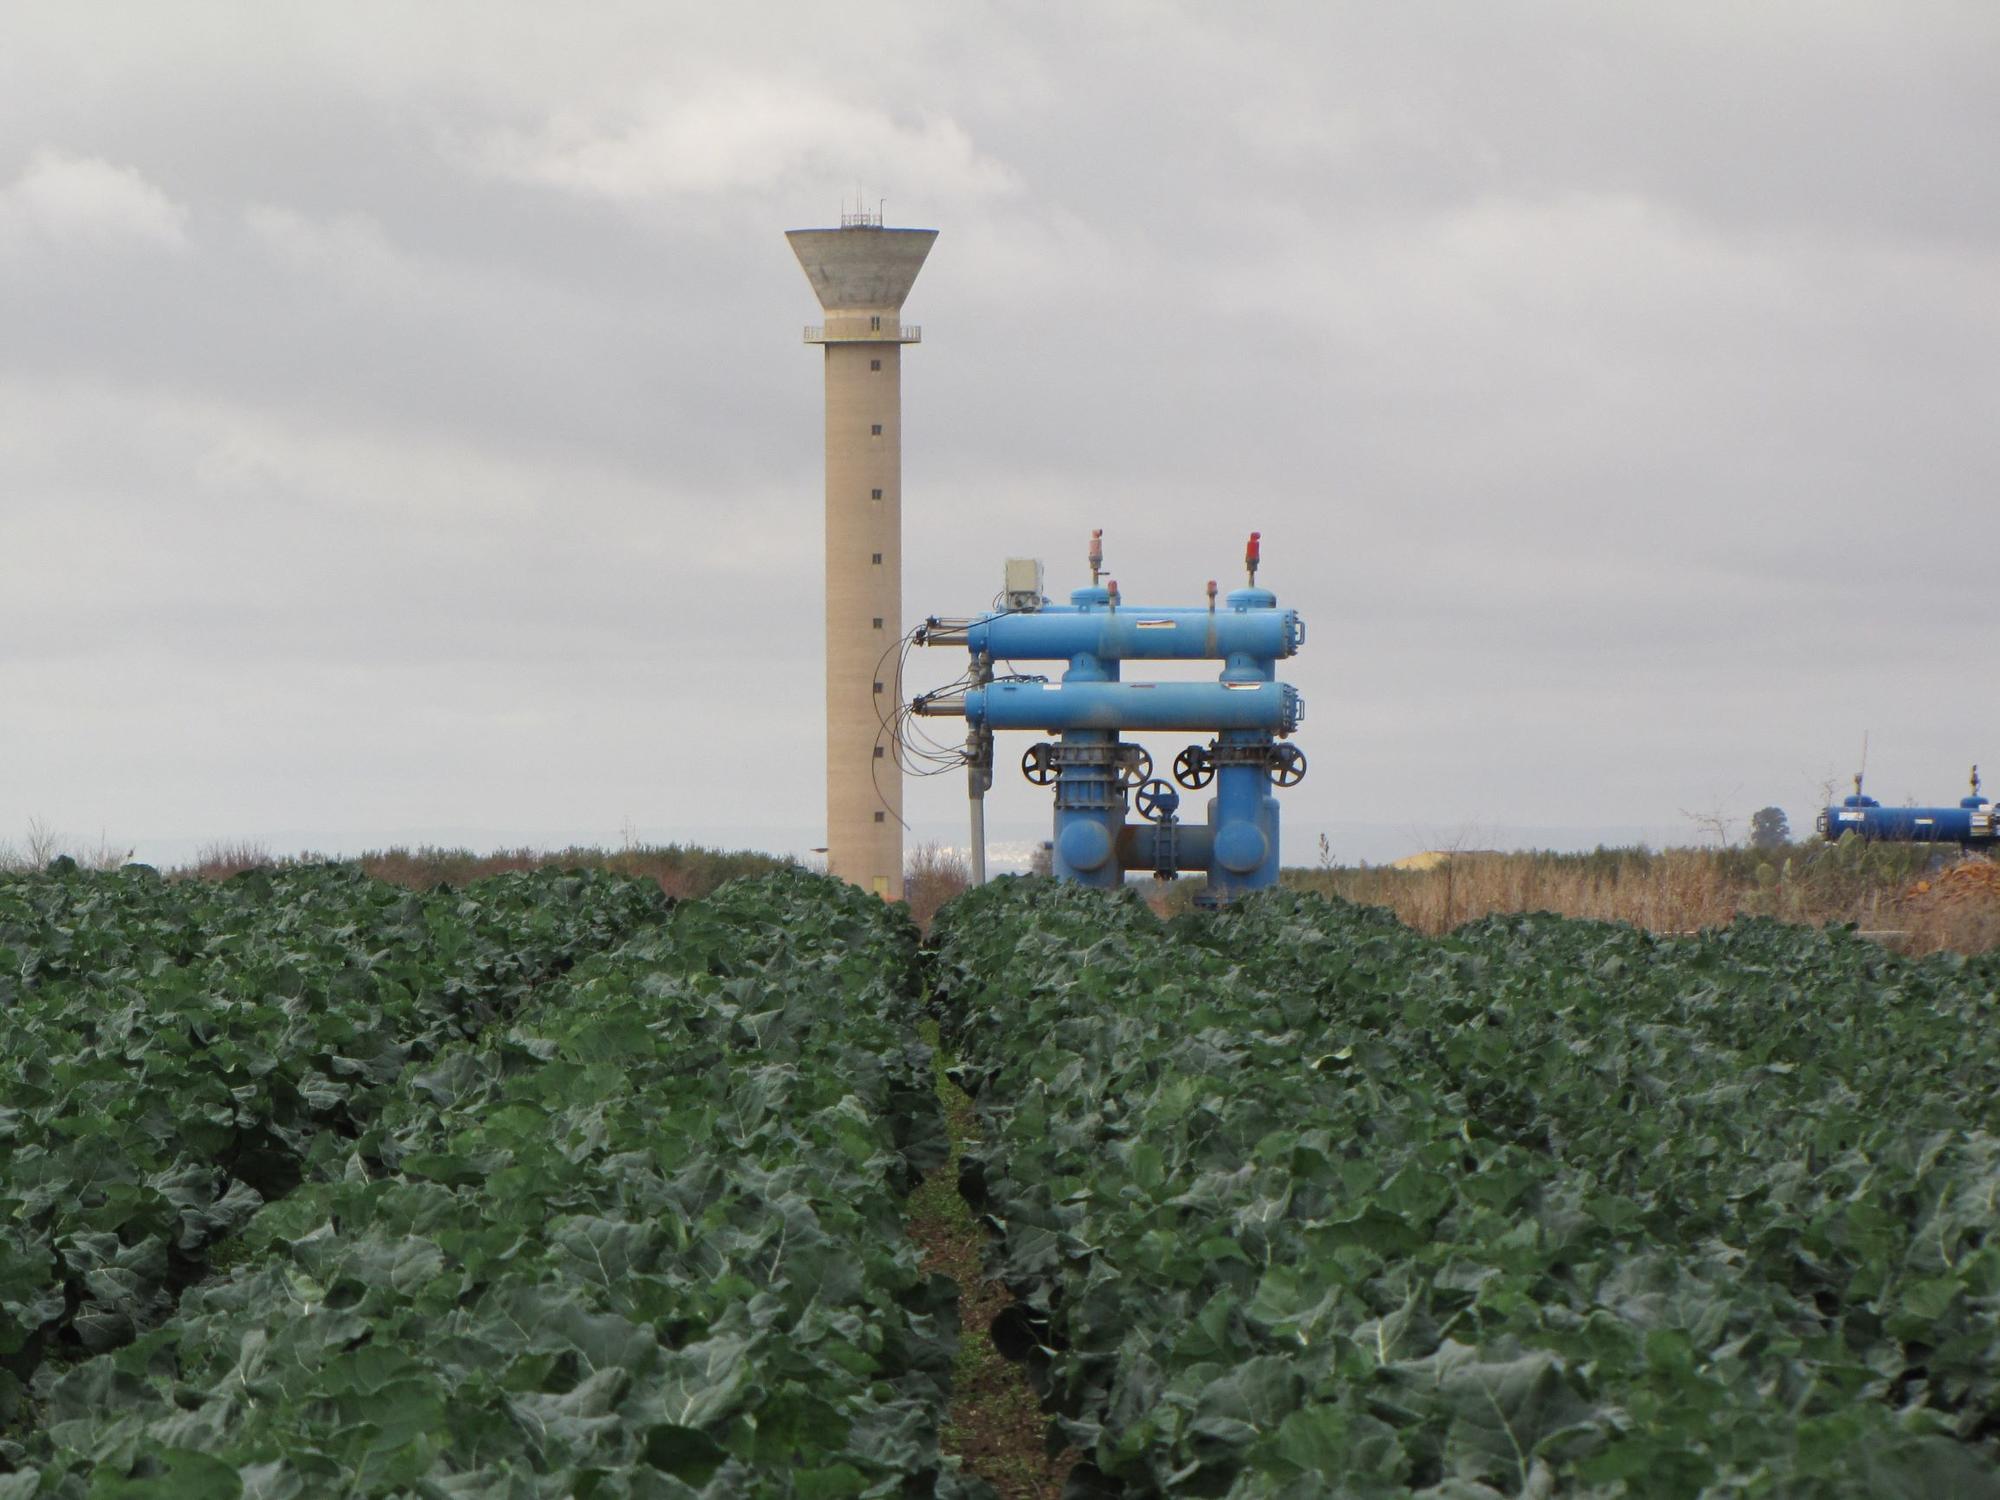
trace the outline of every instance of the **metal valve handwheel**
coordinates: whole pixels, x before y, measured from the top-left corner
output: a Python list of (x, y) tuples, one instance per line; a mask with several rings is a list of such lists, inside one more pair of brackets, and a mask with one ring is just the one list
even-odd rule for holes
[(1025, 778), (1035, 785), (1046, 786), (1056, 780), (1057, 770), (1053, 755), (1054, 746), (1047, 742), (1040, 742), (1030, 746), (1022, 756), (1021, 771)]
[(1134, 744), (1119, 744), (1118, 749), (1117, 769), (1120, 781), (1128, 787), (1138, 786), (1152, 779), (1153, 762), (1149, 752), (1142, 746)]
[(1302, 781), (1307, 769), (1307, 758), (1298, 747), (1291, 745), (1281, 745), (1273, 747), (1269, 775), (1272, 783), (1281, 787), (1293, 786)]
[(1170, 820), (1177, 811), (1180, 801), (1179, 795), (1166, 780), (1156, 778), (1146, 781), (1135, 794), (1134, 805), (1139, 814), (1149, 822), (1164, 823)]
[(1206, 751), (1202, 746), (1191, 745), (1182, 750), (1176, 757), (1173, 767), (1174, 778), (1181, 786), (1190, 790), (1198, 790), (1210, 784), (1215, 777), (1215, 768), (1210, 762)]

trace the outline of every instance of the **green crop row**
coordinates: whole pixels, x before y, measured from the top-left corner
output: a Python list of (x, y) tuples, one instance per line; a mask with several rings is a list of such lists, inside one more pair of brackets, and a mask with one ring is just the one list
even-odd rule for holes
[(70, 870), (0, 879), (0, 1431), (18, 1418), (24, 1384), (42, 1364), (117, 1347), (169, 1314), (182, 1290), (205, 1275), (213, 1249), (267, 1201), (291, 1191), (319, 1153), (366, 1129), (404, 1070), (507, 1015), (572, 962), (663, 916), (666, 906), (651, 882), (548, 873), (497, 877), (463, 892), (405, 893), (338, 866), (247, 874), (223, 884), (171, 882), (138, 867), (111, 875)]
[(1908, 964), (1846, 937), (1754, 924), (1684, 944), (1556, 919), (1497, 919), (1433, 943), (1369, 911), (1282, 894), (1164, 927), (1135, 900), (1022, 882), (974, 893), (939, 922), (941, 1000), (985, 1129), (966, 1181), (1000, 1230), (996, 1266), (1021, 1298), (999, 1330), (1029, 1362), (1066, 1434), (1086, 1455), (1073, 1490), (1111, 1495), (1981, 1495), (1999, 1493), (2000, 1245), (1986, 1243), (2000, 1181), (1994, 1122), (1994, 965), (1947, 959)]
[(230, 1272), (187, 1293), (176, 1316), (126, 1347), (38, 1383), (44, 1425), (0, 1460), (0, 1497), (232, 1496), (647, 1497), (652, 1500), (977, 1494), (940, 1461), (936, 1444), (955, 1337), (952, 1285), (925, 1273), (901, 1230), (901, 1194), (946, 1154), (928, 1049), (916, 1040), (915, 931), (899, 912), (827, 880), (792, 874), (733, 885), (608, 955), (587, 961), (513, 1021), (407, 1072), (359, 1138), (313, 1157), (310, 1181), (251, 1219)]

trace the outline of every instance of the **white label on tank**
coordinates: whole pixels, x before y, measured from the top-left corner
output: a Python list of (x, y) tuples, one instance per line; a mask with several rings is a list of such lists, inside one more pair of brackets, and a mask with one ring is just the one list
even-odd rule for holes
[(1256, 682), (1231, 682), (1223, 684), (1226, 689), (1234, 691), (1256, 691), (1268, 685)]
[(1172, 629), (1176, 627), (1176, 622), (1171, 619), (1150, 619), (1136, 621), (1136, 629)]

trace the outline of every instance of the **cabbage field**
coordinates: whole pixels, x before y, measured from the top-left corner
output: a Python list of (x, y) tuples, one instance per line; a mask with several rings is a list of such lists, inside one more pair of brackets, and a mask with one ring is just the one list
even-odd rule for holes
[(1005, 880), (954, 901), (925, 945), (901, 909), (805, 873), (763, 876), (675, 906), (652, 883), (597, 874), (520, 874), (416, 894), (328, 865), (196, 883), (136, 869), (0, 877), (0, 1497), (913, 1497), (973, 1500), (990, 1492), (948, 1454), (959, 1289), (927, 1269), (910, 1233), (908, 1194), (952, 1154), (929, 1035), (975, 1104), (959, 1185), (989, 1231), (988, 1267), (1013, 1296), (990, 1333), (1039, 1394), (1077, 1496), (2000, 1496), (2000, 1054), (2000, 959), (1900, 959), (1851, 935), (1751, 922), (1688, 940), (1551, 918), (1493, 918), (1433, 940), (1371, 910), (1282, 893), (1164, 923), (1134, 896)]

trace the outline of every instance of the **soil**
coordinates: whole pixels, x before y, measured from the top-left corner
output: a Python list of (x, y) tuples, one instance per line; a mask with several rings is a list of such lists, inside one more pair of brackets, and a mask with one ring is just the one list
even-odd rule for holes
[(952, 1406), (940, 1443), (946, 1454), (960, 1458), (964, 1473), (985, 1480), (1005, 1500), (1059, 1500), (1066, 1476), (1077, 1455), (1067, 1448), (1054, 1457), (1046, 1451), (1050, 1425), (1021, 1366), (1005, 1359), (994, 1346), (989, 1331), (994, 1317), (1013, 1301), (1005, 1287), (984, 1277), (983, 1262), (986, 1234), (956, 1190), (960, 1149), (977, 1131), (970, 1100), (940, 1073), (939, 1090), (952, 1129), (952, 1159), (930, 1175), (909, 1201), (909, 1233), (921, 1250), (927, 1269), (950, 1276), (960, 1288), (961, 1342), (954, 1368)]

